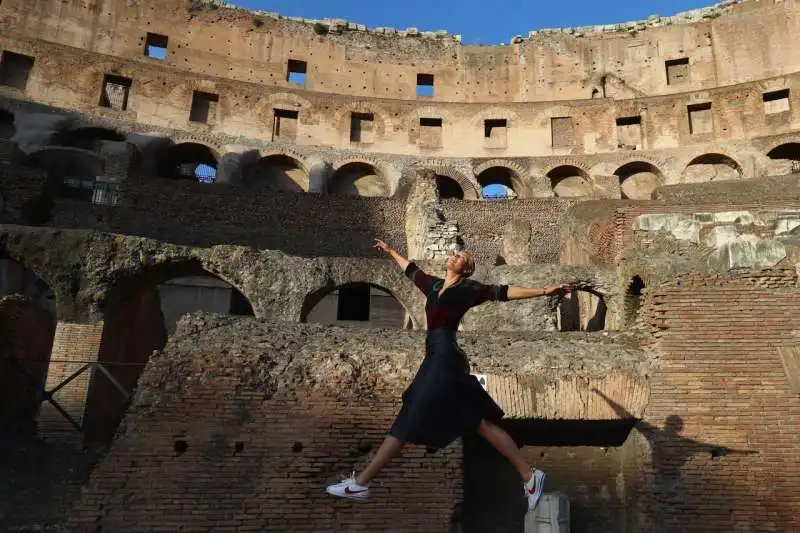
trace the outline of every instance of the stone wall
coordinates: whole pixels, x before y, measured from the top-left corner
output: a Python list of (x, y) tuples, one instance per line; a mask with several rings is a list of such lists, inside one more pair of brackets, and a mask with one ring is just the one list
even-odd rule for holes
[[(108, 455), (96, 469), (81, 502), (75, 508), (70, 520), (74, 532), (94, 531), (98, 524), (112, 530), (132, 528), (143, 532), (168, 527), (227, 527), (234, 531), (316, 531), (330, 529), (352, 531), (448, 531), (462, 499), (462, 449), (460, 441), (435, 454), (411, 445), (374, 484), (374, 503), (357, 507), (330, 499), (323, 487), (365, 464), (377, 448), (399, 407), (399, 397), (424, 356), (424, 334), (401, 331), (389, 338), (383, 332), (294, 325), (198, 314), (185, 317), (163, 353), (153, 356), (140, 380), (135, 400)], [(511, 335), (494, 338), (465, 334), (465, 349), (470, 353), (473, 372), (498, 376), (536, 376), (536, 382), (524, 380), (541, 416), (558, 416), (560, 402), (551, 387), (577, 379), (620, 395), (629, 409), (639, 413), (646, 397), (646, 377), (652, 369), (648, 356), (631, 336), (558, 338), (552, 335)], [(561, 409), (562, 414), (577, 408), (579, 417), (600, 416), (585, 410), (576, 394)], [(580, 360), (583, 367), (578, 373), (565, 370)], [(510, 412), (513, 399), (508, 397), (500, 403)]]
[(443, 209), (447, 221), (457, 225), (465, 248), (473, 252), (477, 261), (487, 265), (504, 264), (503, 260), (497, 261), (504, 256), (503, 244), (505, 228), (513, 220), (520, 220), (528, 223), (531, 229), (530, 241), (532, 245), (528, 262), (533, 263), (551, 263), (558, 262), (561, 245), (559, 233), (561, 218), (575, 202), (570, 200), (551, 199), (523, 200), (500, 200), (482, 203), (454, 201), (442, 201)]

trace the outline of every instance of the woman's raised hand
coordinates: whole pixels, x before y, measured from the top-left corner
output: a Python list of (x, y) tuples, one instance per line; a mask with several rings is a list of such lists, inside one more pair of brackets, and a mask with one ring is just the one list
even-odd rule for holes
[(549, 296), (550, 295), (564, 295), (569, 294), (572, 290), (572, 286), (569, 284), (562, 284), (554, 286), (545, 289), (545, 294)]
[(376, 250), (384, 252), (388, 252), (390, 250), (390, 246), (386, 243), (383, 241), (379, 239), (375, 239), (374, 238), (375, 242), (373, 246)]

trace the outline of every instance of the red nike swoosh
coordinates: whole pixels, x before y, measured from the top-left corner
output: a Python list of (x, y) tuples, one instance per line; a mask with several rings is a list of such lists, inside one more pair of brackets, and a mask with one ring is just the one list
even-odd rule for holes
[(345, 493), (353, 495), (358, 494), (365, 492), (370, 489), (366, 489), (357, 491), (354, 491), (352, 490), (348, 487), (345, 488)]
[(534, 483), (533, 487), (530, 489), (528, 491), (529, 494), (534, 494), (536, 490), (536, 484)]

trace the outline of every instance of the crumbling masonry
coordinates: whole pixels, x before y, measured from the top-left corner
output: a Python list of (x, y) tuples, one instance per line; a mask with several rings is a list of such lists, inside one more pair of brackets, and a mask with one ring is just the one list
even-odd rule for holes
[(0, 479), (0, 529), (68, 528), (76, 532), (230, 531), (467, 532), (523, 531), (525, 515), (515, 471), (480, 439), (466, 438), (435, 454), (412, 446), (375, 484), (375, 501), (366, 507), (330, 500), (323, 487), (369, 460), (399, 407), (399, 397), (424, 355), (424, 299), (395, 266), (370, 248), (374, 237), (385, 239), (435, 274), (454, 250), (473, 250), (481, 281), (529, 286), (572, 283), (579, 289), (573, 297), (486, 304), (465, 316), (460, 341), (490, 393), (507, 413), (506, 425), (529, 460), (549, 472), (547, 490), (568, 496), (572, 532), (797, 531), (800, 527), (800, 354), (797, 319), (800, 313), (800, 55), (791, 37), (800, 33), (800, 5), (790, 0), (735, 1), (682, 15), (610, 26), (536, 31), (500, 46), (467, 46), (445, 32), (369, 28), (340, 20), (304, 21), (199, 0), (61, 1), (4, 0), (0, 13)]

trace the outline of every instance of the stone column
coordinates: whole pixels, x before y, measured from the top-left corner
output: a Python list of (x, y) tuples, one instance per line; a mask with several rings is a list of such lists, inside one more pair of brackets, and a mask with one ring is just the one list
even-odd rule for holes
[[(57, 387), (88, 363), (97, 361), (101, 344), (104, 322), (98, 322), (85, 324), (59, 321), (56, 326), (55, 336), (46, 378), (46, 390), (50, 391)], [(41, 405), (38, 421), (38, 432), (40, 437), (46, 440), (56, 440), (78, 445), (82, 444), (83, 436), (63, 414), (49, 402), (45, 401)], [(87, 369), (53, 394), (53, 399), (76, 423), (81, 424), (85, 413), (87, 397), (91, 383), (91, 369)]]

